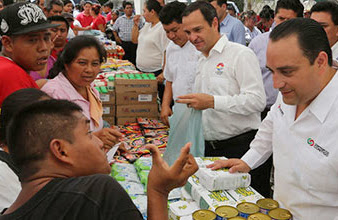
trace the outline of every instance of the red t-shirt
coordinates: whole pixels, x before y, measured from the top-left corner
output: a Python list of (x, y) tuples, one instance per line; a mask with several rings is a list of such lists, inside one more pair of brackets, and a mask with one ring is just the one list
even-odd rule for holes
[(98, 26), (101, 24), (104, 26), (105, 26), (106, 22), (105, 18), (100, 14), (93, 20), (92, 26), (91, 24), (92, 28), (92, 29), (99, 30)]
[(27, 88), (39, 88), (35, 82), (29, 74), (19, 66), (15, 63), (7, 58), (3, 57), (0, 57), (0, 108), (2, 105), (2, 103), (7, 96), (16, 91), (20, 89)]
[(106, 17), (105, 19), (107, 24), (112, 18), (111, 15), (111, 12), (109, 12)]
[(79, 21), (83, 28), (84, 27), (90, 26), (93, 21), (93, 17), (90, 15), (88, 16), (84, 15), (83, 11), (82, 13), (81, 13), (75, 18)]

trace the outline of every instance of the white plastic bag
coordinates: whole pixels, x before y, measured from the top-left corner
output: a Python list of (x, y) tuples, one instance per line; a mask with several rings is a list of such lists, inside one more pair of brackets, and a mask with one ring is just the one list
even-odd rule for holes
[(193, 109), (194, 108), (188, 108), (186, 104), (175, 103), (173, 110), (173, 116), (169, 118), (170, 126), (169, 140), (168, 141), (166, 150), (164, 154), (164, 160), (171, 166), (180, 154), (180, 150), (186, 143), (191, 142), (192, 144), (190, 150), (191, 154), (196, 157), (203, 157), (205, 148), (203, 132), (202, 123), (202, 111)]

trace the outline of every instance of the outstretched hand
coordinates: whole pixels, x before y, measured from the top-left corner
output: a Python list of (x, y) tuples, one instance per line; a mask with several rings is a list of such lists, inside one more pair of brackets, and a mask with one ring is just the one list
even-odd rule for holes
[(239, 159), (229, 159), (227, 160), (220, 160), (216, 161), (212, 164), (208, 165), (207, 168), (212, 168), (210, 169), (215, 170), (223, 168), (229, 168), (229, 172), (232, 173), (240, 172), (244, 173), (248, 173), (251, 169), (243, 160)]

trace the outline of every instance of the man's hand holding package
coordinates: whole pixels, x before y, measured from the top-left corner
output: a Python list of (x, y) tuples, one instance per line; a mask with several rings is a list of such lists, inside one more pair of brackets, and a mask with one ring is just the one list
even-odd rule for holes
[(197, 93), (195, 94), (189, 94), (181, 96), (178, 97), (177, 103), (181, 103), (186, 104), (189, 108), (193, 108), (197, 110), (202, 110), (210, 108), (214, 108), (214, 97), (211, 95), (210, 95), (203, 93)]

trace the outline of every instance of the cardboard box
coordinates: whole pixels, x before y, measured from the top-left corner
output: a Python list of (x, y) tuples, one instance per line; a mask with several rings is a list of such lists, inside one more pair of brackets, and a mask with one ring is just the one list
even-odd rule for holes
[(107, 104), (103, 104), (103, 117), (115, 117), (116, 113), (115, 115), (116, 111), (116, 107), (115, 105)]
[(116, 97), (115, 95), (115, 91), (108, 91), (108, 93), (100, 93), (100, 98), (102, 102), (102, 104), (108, 104), (115, 105), (115, 101)]
[(151, 103), (156, 104), (157, 102), (157, 92), (147, 93), (126, 92), (124, 93), (117, 93), (116, 96), (116, 105), (122, 105), (129, 104), (127, 105), (136, 104), (149, 104)]
[(115, 117), (107, 116), (103, 116), (103, 120), (109, 123), (111, 126), (116, 125)]
[(123, 125), (128, 122), (131, 123), (136, 123), (136, 117), (116, 117), (116, 124), (119, 125)]
[(153, 92), (157, 92), (157, 81), (155, 80), (150, 80), (130, 79), (117, 78), (115, 81), (115, 87), (116, 93), (135, 92), (148, 92), (152, 93)]
[(141, 105), (120, 105), (116, 106), (116, 116), (119, 117), (151, 117), (155, 118), (158, 117), (158, 104), (143, 104)]

